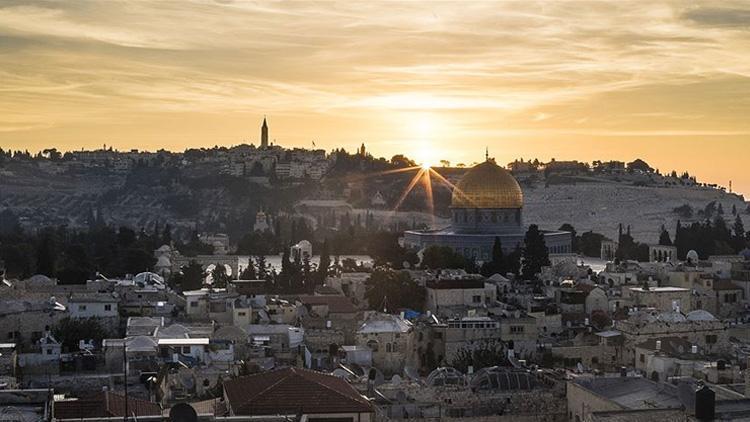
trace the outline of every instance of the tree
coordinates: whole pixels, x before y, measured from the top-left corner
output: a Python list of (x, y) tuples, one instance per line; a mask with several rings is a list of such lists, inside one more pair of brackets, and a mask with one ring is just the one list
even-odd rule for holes
[(395, 312), (401, 309), (411, 309), (419, 311), (423, 311), (426, 297), (426, 291), (425, 287), (419, 285), (411, 277), (408, 272), (402, 271), (398, 271), (381, 267), (375, 269), (365, 283), (366, 290), (365, 297), (369, 305), (369, 309), (374, 310), (383, 311), (385, 306), (387, 312)]
[(257, 274), (258, 278), (261, 279), (267, 279), (268, 275), (268, 266), (266, 262), (266, 257), (263, 255), (259, 255), (254, 259), (256, 260)]
[(591, 314), (591, 324), (598, 330), (602, 330), (611, 325), (611, 320), (607, 313), (601, 310), (594, 310)]
[(572, 245), (571, 243), (572, 251), (578, 253), (579, 251), (579, 240), (575, 228), (570, 224), (567, 223), (562, 225), (559, 229), (561, 231), (571, 232), (571, 239)]
[(661, 232), (659, 241), (659, 245), (666, 246), (672, 246), (673, 244), (671, 239), (669, 233), (663, 225), (661, 228)]
[(222, 264), (217, 264), (211, 272), (212, 281), (211, 288), (226, 288), (228, 283), (230, 279), (229, 275), (227, 273), (225, 266)]
[(466, 269), (468, 264), (466, 259), (461, 255), (457, 253), (450, 247), (433, 245), (426, 248), (423, 253), (421, 264), (422, 268), (431, 269)]
[(253, 263), (252, 259), (248, 259), (248, 265), (240, 274), (239, 278), (243, 280), (254, 280), (258, 277), (257, 276)]
[(481, 343), (471, 346), (465, 346), (457, 351), (449, 365), (465, 374), (470, 366), (476, 370), (483, 368), (497, 366), (502, 366), (505, 362), (505, 348), (502, 343), (493, 341), (482, 341)]
[(36, 272), (50, 277), (55, 277), (55, 248), (53, 236), (50, 232), (45, 232), (42, 236), (36, 252)]
[(503, 275), (507, 272), (505, 268), (504, 257), (502, 245), (500, 237), (495, 237), (493, 245), (491, 261), (487, 262), (482, 265), (481, 272), (483, 275), (488, 277), (494, 274), (499, 274)]
[(744, 249), (746, 245), (746, 234), (743, 221), (739, 215), (736, 215), (735, 222), (733, 227), (734, 235), (733, 240), (735, 251), (738, 252)]
[(184, 266), (181, 272), (181, 277), (179, 277), (179, 283), (183, 291), (202, 289), (205, 280), (206, 274), (202, 266), (194, 260), (191, 260), (188, 265)]
[(604, 235), (590, 231), (589, 232), (585, 232), (579, 237), (578, 241), (579, 249), (580, 253), (585, 256), (592, 257), (599, 257), (601, 253), (601, 244), (605, 237)]
[(69, 351), (77, 351), (79, 346), (79, 340), (93, 340), (99, 345), (103, 339), (110, 337), (113, 333), (109, 333), (102, 325), (97, 318), (73, 319), (69, 317), (62, 320), (52, 328), (52, 335), (57, 340)]
[(329, 248), (327, 239), (322, 243), (317, 275), (317, 284), (321, 285), (325, 283), (326, 278), (327, 278), (331, 263)]
[(549, 256), (544, 237), (544, 235), (539, 229), (537, 225), (532, 224), (527, 231), (524, 242), (523, 257), (522, 277), (527, 280), (533, 280), (541, 271), (542, 267), (550, 265)]

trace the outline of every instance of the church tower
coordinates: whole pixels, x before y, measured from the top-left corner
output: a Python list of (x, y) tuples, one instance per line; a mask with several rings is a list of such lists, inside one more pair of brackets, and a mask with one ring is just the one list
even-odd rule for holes
[(268, 128), (265, 116), (264, 118), (261, 129), (261, 148), (265, 149), (268, 148)]

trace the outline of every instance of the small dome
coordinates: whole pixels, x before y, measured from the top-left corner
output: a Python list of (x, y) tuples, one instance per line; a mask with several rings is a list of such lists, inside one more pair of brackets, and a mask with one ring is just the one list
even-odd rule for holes
[(53, 283), (52, 279), (45, 275), (41, 274), (36, 274), (27, 279), (27, 283), (28, 282), (32, 284), (51, 284)]
[(700, 310), (695, 310), (688, 313), (686, 317), (688, 321), (716, 321), (716, 318), (709, 312), (704, 310), (698, 309)]
[(694, 263), (696, 263), (700, 260), (699, 257), (698, 253), (694, 250), (690, 250), (687, 254), (686, 259)]
[(456, 208), (516, 209), (523, 208), (523, 193), (518, 183), (511, 173), (497, 165), (490, 159), (468, 170), (457, 184), (453, 192), (451, 207)]
[(430, 386), (459, 385), (466, 385), (466, 379), (462, 373), (454, 368), (450, 367), (441, 367), (432, 371), (427, 378), (427, 385)]
[(163, 255), (159, 257), (155, 266), (157, 268), (166, 268), (171, 267), (171, 263), (169, 259), (166, 255)]
[(153, 284), (157, 284), (164, 285), (165, 283), (163, 277), (155, 273), (149, 272), (144, 272), (137, 274), (134, 278), (135, 283)]
[(498, 390), (503, 391), (526, 390), (532, 390), (536, 385), (536, 380), (530, 373), (506, 368), (494, 367), (490, 367), (482, 369), (475, 374), (470, 383), (472, 390)]
[(657, 321), (673, 323), (677, 323), (684, 322), (687, 320), (685, 316), (679, 312), (675, 311), (671, 311), (667, 312), (664, 312), (656, 316)]

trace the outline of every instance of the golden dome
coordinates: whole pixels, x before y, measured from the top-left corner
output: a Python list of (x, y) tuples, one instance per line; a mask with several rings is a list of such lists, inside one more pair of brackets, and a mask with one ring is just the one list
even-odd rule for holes
[(451, 207), (457, 208), (517, 209), (523, 207), (523, 193), (517, 181), (510, 173), (493, 162), (488, 160), (472, 168), (461, 178), (453, 192)]

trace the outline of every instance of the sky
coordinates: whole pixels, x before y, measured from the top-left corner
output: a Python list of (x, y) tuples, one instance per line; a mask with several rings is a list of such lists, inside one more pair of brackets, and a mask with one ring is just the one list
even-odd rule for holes
[(343, 2), (145, 1), (3, 1), (0, 5), (0, 147), (36, 151), (53, 146), (61, 150), (93, 149), (106, 145), (122, 150), (170, 150), (258, 142), (262, 117), (267, 115), (272, 139), (285, 146), (353, 149), (364, 142), (371, 154), (388, 157), (401, 152), (421, 162), (473, 163), (483, 160), (485, 148), (502, 164), (520, 158), (597, 160), (642, 158), (661, 171), (688, 170), (702, 180), (727, 186), (731, 179), (736, 192), (750, 193), (750, 2), (553, 1), (547, 2)]

